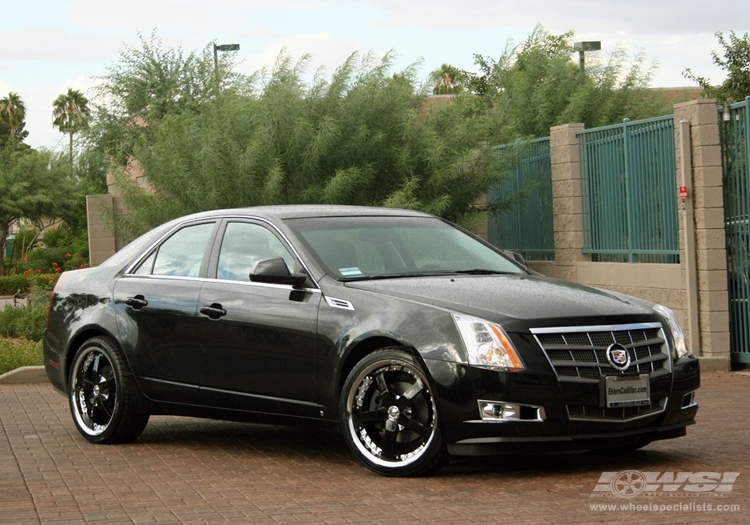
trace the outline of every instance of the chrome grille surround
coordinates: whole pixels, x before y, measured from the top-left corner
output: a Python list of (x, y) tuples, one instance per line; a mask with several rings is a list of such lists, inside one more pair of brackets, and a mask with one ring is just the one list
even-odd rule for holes
[[(532, 328), (531, 332), (544, 352), (559, 381), (568, 383), (599, 384), (604, 376), (621, 374), (609, 362), (606, 355), (607, 349), (610, 345), (618, 343), (626, 349), (630, 356), (631, 363), (626, 373), (648, 374), (652, 386), (654, 379), (669, 375), (672, 370), (669, 347), (663, 326), (657, 322), (621, 325), (541, 328)], [(566, 405), (569, 421), (582, 421), (625, 422), (661, 413), (666, 409), (668, 398), (652, 398), (649, 405), (633, 407), (606, 408), (597, 406)]]
[(656, 322), (622, 325), (542, 328), (534, 328), (530, 330), (547, 357), (559, 381), (581, 383), (598, 384), (602, 376), (621, 374), (607, 361), (606, 352), (610, 344), (618, 343), (624, 346), (630, 355), (631, 364), (626, 373), (646, 373), (652, 378), (667, 375), (671, 372), (671, 363), (666, 336), (662, 325)]

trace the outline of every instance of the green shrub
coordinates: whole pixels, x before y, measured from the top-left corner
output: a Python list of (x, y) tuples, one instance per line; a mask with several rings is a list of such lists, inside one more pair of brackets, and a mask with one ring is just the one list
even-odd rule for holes
[(52, 291), (61, 274), (58, 273), (54, 274), (34, 274), (29, 277), (31, 282), (30, 289), (32, 293), (41, 291), (48, 292)]
[(23, 366), (39, 366), (43, 364), (42, 343), (38, 342), (21, 339), (10, 339), (0, 338), (0, 374), (2, 374)]
[(31, 293), (28, 306), (19, 306), (7, 305), (0, 313), (0, 336), (11, 338), (22, 338), (34, 341), (41, 341), (46, 323), (47, 307), (49, 300), (49, 293), (44, 291)]
[(50, 274), (38, 273), (28, 271), (23, 274), (17, 274), (8, 276), (0, 277), (0, 295), (13, 295), (18, 291), (25, 294), (36, 291), (50, 291), (52, 290), (60, 275), (59, 273)]
[(11, 275), (9, 276), (4, 276), (0, 277), (0, 295), (13, 295), (19, 290), (23, 293), (30, 292), (31, 283), (29, 277), (25, 275)]

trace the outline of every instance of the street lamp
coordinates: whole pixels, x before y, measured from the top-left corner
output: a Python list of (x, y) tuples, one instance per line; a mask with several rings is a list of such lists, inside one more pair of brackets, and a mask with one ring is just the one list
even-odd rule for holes
[(225, 44), (217, 45), (215, 42), (213, 45), (215, 68), (215, 70), (218, 71), (218, 51), (226, 52), (227, 51), (237, 51), (241, 48), (239, 44)]
[(581, 75), (585, 75), (585, 57), (584, 55), (586, 51), (597, 51), (601, 50), (601, 41), (585, 41), (581, 42), (574, 42), (574, 50), (577, 50), (579, 53), (579, 64)]

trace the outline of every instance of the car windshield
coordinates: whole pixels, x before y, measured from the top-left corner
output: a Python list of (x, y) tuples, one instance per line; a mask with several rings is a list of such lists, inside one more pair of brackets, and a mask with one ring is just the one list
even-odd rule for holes
[(524, 273), (518, 266), (491, 248), (457, 228), (436, 218), (425, 217), (364, 216), (360, 217), (337, 217), (290, 219), (286, 221), (332, 275), (341, 280), (359, 280), (453, 274), (461, 273), (483, 275), (489, 274)]

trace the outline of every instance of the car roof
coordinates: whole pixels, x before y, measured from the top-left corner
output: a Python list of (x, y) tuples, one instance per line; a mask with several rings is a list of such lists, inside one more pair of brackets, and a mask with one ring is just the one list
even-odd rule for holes
[(129, 243), (99, 266), (105, 267), (109, 266), (118, 267), (128, 264), (149, 245), (168, 231), (180, 224), (187, 222), (227, 217), (234, 217), (261, 218), (277, 224), (286, 219), (297, 219), (331, 217), (387, 216), (396, 217), (417, 217), (428, 218), (433, 216), (426, 213), (411, 210), (377, 207), (342, 205), (298, 205), (277, 205), (211, 210), (179, 217), (158, 226)]
[(333, 217), (376, 216), (423, 217), (433, 217), (427, 213), (411, 210), (391, 208), (343, 205), (322, 205), (318, 204), (306, 205), (276, 205), (214, 210), (199, 213), (180, 218), (181, 220), (223, 216), (253, 216), (266, 218), (291, 219)]

